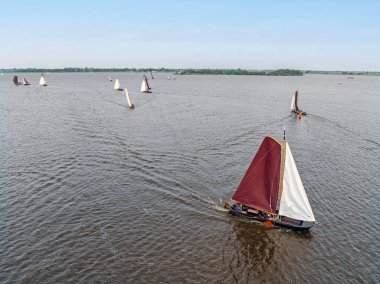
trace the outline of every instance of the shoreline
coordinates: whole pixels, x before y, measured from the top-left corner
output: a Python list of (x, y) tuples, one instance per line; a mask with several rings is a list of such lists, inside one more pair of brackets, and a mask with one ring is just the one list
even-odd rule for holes
[(380, 76), (380, 71), (334, 71), (312, 70), (279, 69), (267, 70), (239, 69), (197, 69), (189, 68), (185, 69), (159, 68), (87, 68), (89, 67), (81, 68), (75, 68), (69, 67), (67, 68), (0, 68), (0, 73), (97, 73), (106, 72), (110, 73), (119, 72), (146, 73), (152, 72), (173, 73), (177, 75), (235, 75), (258, 76), (302, 76), (306, 74), (340, 75), (357, 75), (376, 76)]

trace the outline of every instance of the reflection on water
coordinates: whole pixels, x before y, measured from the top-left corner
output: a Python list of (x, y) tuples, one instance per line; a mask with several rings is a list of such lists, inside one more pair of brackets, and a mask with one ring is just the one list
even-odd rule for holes
[[(249, 76), (180, 76), (175, 80), (166, 80), (166, 74), (157, 74), (151, 84), (153, 94), (140, 94), (141, 74), (125, 73), (115, 74), (130, 93), (136, 106), (132, 112), (128, 109), (124, 93), (115, 92), (107, 74), (47, 74), (48, 88), (38, 88), (39, 74), (30, 73), (27, 77), (32, 85), (27, 87), (11, 85), (12, 76), (3, 75), (0, 80), (0, 282), (50, 283), (55, 282), (166, 283), (199, 282), (244, 283), (248, 282), (295, 283), (375, 282), (379, 263), (377, 240), (380, 224), (378, 219), (380, 143), (377, 111), (380, 79), (376, 77), (359, 77), (337, 86), (344, 78), (337, 76), (271, 77)], [(289, 230), (268, 228), (259, 223), (241, 220), (229, 214), (223, 207), (223, 201), (232, 196), (265, 135), (281, 138), (283, 125), (317, 222), (309, 232), (294, 232)], [(290, 103), (293, 92), (297, 87), (300, 91), (300, 107), (311, 114), (299, 120), (290, 114)]]
[[(231, 221), (233, 228), (234, 235), (227, 242), (226, 247), (233, 247), (233, 251), (225, 251), (227, 255), (224, 260), (228, 265), (235, 281), (250, 281), (259, 280), (260, 282), (273, 280), (282, 281), (283, 274), (278, 273), (283, 265), (284, 258), (296, 258), (305, 252), (305, 247), (309, 246), (312, 239), (312, 234), (310, 231), (296, 232), (288, 230), (273, 228), (269, 228), (258, 222), (253, 221), (241, 220), (234, 216)], [(286, 238), (286, 242), (284, 244), (284, 238)]]

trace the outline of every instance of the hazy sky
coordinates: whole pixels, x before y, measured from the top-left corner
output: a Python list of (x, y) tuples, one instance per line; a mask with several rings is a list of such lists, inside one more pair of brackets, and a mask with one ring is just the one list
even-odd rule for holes
[(47, 1), (29, 0), (19, 1), (0, 0), (0, 68), (25, 67), (117, 67), (236, 68), (268, 69), (283, 68), (337, 70), (365, 70), (380, 71), (380, 1), (307, 0), (293, 1), (280, 0), (276, 1), (264, 0), (257, 1), (187, 0), (141, 0), (137, 1), (91, 0), (53, 0)]

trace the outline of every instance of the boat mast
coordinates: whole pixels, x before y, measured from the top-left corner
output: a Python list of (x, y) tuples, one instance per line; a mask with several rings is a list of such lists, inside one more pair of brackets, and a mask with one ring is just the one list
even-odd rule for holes
[(283, 187), (284, 173), (285, 167), (286, 149), (286, 141), (285, 124), (284, 126), (283, 136), (283, 140), (284, 141), (280, 142), (281, 146), (281, 158), (280, 173), (279, 188), (277, 202), (276, 209), (276, 213), (280, 212), (279, 211), (279, 207), (282, 195)]

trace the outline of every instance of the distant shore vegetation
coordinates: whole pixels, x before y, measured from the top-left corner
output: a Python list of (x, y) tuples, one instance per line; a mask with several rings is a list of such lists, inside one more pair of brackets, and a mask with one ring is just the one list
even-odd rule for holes
[(380, 76), (380, 72), (372, 71), (332, 71), (310, 70), (279, 69), (273, 70), (268, 70), (236, 69), (195, 69), (191, 68), (183, 69), (161, 68), (100, 68), (86, 67), (82, 68), (76, 67), (68, 67), (64, 68), (20, 68), (0, 69), (0, 73), (61, 73), (84, 72), (91, 72), (89, 73), (98, 72), (129, 72), (144, 73), (155, 72), (172, 73), (180, 75), (247, 75), (270, 76), (302, 76), (305, 74), (321, 74), (344, 75), (365, 75)]
[(249, 75), (272, 76), (301, 76), (303, 75), (302, 71), (298, 70), (288, 69), (266, 70), (258, 70), (236, 69), (184, 69), (179, 72), (179, 74), (184, 75)]

